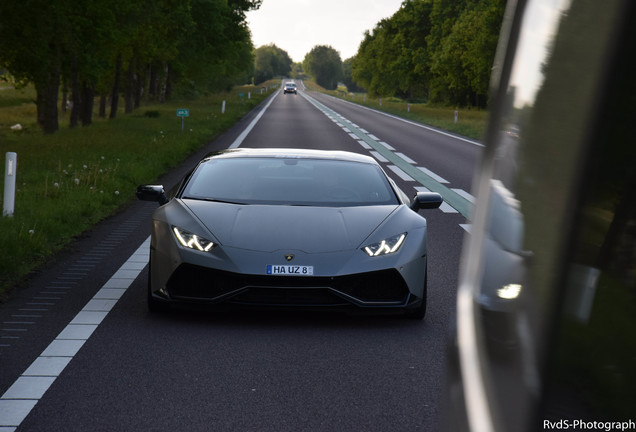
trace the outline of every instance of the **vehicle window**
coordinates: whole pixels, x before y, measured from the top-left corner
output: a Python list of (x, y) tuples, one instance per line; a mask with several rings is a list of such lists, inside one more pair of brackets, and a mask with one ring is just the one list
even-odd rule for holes
[(283, 158), (219, 158), (201, 164), (191, 178), (181, 197), (188, 198), (215, 200), (248, 204), (272, 204), (295, 205), (341, 206), (392, 205), (398, 204), (396, 195), (379, 167), (369, 164), (356, 162), (315, 159)]

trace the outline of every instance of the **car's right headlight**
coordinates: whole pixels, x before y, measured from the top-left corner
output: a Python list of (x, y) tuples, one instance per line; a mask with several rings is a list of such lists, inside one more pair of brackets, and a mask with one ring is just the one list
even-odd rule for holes
[(403, 233), (388, 238), (376, 243), (374, 243), (364, 247), (363, 250), (371, 257), (381, 256), (397, 252), (404, 242), (407, 233)]
[(173, 232), (178, 242), (184, 247), (204, 252), (208, 252), (213, 249), (217, 245), (211, 241), (197, 235), (189, 232), (180, 228), (173, 226)]

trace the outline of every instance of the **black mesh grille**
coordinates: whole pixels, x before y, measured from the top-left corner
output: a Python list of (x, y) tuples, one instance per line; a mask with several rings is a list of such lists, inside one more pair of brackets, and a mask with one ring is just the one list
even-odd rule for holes
[(336, 277), (306, 277), (245, 275), (205, 268), (183, 263), (174, 273), (167, 284), (167, 289), (171, 297), (177, 299), (204, 299), (212, 301), (228, 301), (242, 303), (280, 305), (341, 305), (349, 303), (382, 303), (401, 304), (407, 301), (409, 292), (405, 282), (398, 272), (393, 269)]

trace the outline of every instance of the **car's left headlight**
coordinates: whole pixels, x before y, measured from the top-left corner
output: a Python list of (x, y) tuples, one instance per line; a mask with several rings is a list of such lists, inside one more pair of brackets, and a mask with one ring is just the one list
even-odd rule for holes
[(173, 232), (178, 242), (183, 246), (187, 248), (193, 249), (204, 252), (208, 252), (217, 245), (213, 242), (197, 235), (189, 232), (180, 228), (173, 226)]
[(371, 257), (381, 256), (397, 252), (400, 248), (404, 242), (405, 238), (407, 234), (403, 233), (388, 238), (381, 241), (364, 247), (363, 250)]

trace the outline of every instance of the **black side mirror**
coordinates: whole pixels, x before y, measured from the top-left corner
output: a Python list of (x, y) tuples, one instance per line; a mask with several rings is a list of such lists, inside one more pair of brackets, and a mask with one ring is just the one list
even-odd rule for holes
[(439, 193), (431, 192), (418, 192), (414, 198), (411, 204), (410, 208), (416, 212), (421, 209), (432, 209), (439, 208), (443, 202), (443, 198)]
[(148, 201), (153, 201), (157, 202), (161, 205), (168, 203), (168, 199), (165, 193), (162, 185), (141, 185), (137, 187), (136, 195), (139, 200)]

